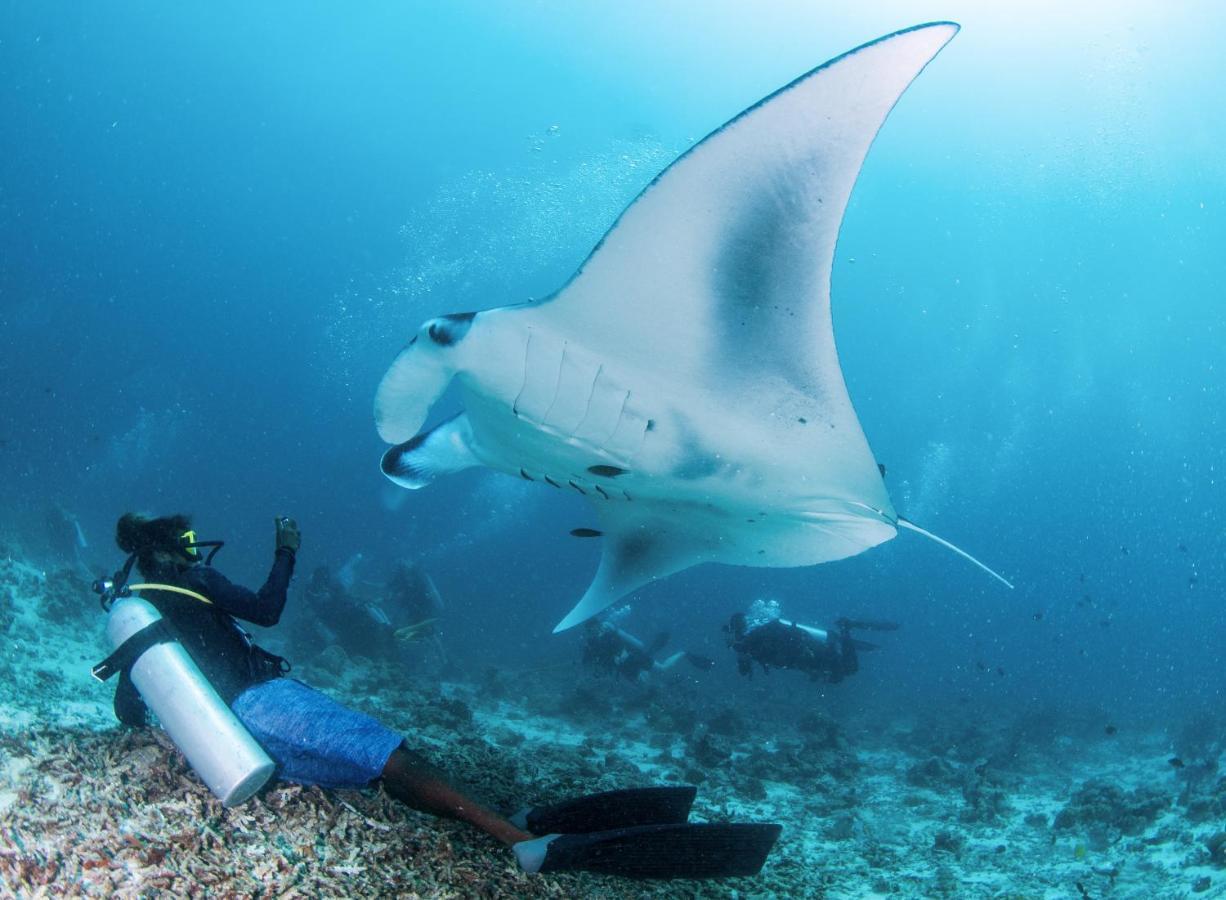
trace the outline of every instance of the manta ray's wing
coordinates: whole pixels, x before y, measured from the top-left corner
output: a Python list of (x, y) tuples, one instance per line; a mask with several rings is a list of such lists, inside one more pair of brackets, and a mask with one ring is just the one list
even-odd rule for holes
[[(757, 411), (749, 438), (780, 476), (761, 490), (801, 494), (832, 499), (876, 514), (876, 521), (851, 522), (805, 539), (830, 544), (825, 553), (808, 546), (809, 561), (841, 558), (893, 536), (893, 509), (845, 387), (836, 352), (830, 310), (830, 276), (836, 240), (850, 193), (872, 140), (902, 92), (959, 28), (953, 23), (933, 23), (895, 33), (851, 51), (806, 74), (729, 122), (673, 163), (629, 206), (568, 285), (538, 310), (560, 334), (583, 334), (586, 349), (644, 371), (666, 372), (670, 386), (691, 386), (695, 408)], [(605, 509), (598, 503), (605, 535), (604, 556), (595, 582), (557, 630), (579, 623), (635, 587), (704, 559), (736, 560), (675, 521), (646, 509)], [(763, 504), (788, 498), (763, 496)]]

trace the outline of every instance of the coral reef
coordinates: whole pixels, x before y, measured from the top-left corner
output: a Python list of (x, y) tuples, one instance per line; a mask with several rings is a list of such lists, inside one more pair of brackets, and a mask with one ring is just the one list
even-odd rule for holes
[(0, 882), (6, 895), (265, 897), (813, 897), (984, 898), (1214, 895), (1226, 864), (1226, 781), (1217, 770), (1214, 722), (1196, 720), (1178, 739), (1188, 765), (1171, 766), (1172, 737), (1165, 726), (1104, 741), (1101, 729), (1040, 711), (933, 710), (891, 721), (876, 709), (858, 716), (839, 704), (859, 683), (809, 695), (800, 716), (794, 693), (758, 690), (746, 694), (709, 690), (710, 682), (670, 676), (645, 685), (585, 677), (577, 662), (519, 672), (488, 666), (408, 679), (401, 670), (329, 647), (291, 653), (297, 676), (393, 727), (473, 794), (504, 811), (617, 787), (689, 783), (701, 786), (693, 815), (696, 821), (780, 821), (785, 827), (778, 846), (760, 877), (716, 883), (638, 883), (586, 875), (524, 877), (506, 850), (470, 828), (412, 813), (378, 791), (326, 791), (277, 783), (238, 809), (221, 809), (159, 730), (120, 731), (110, 710), (111, 689), (92, 680), (88, 666), (105, 655), (102, 615), (72, 572), (48, 574), (12, 558), (0, 564), (0, 834)]
[(0, 881), (19, 894), (42, 892), (104, 897), (189, 896), (310, 896), (637, 897), (631, 885), (586, 875), (535, 878), (519, 872), (507, 850), (469, 829), (417, 815), (378, 792), (330, 791), (280, 784), (235, 809), (225, 809), (187, 772), (180, 756), (158, 730), (133, 732), (30, 732), (10, 737), (5, 748), (28, 764), (12, 785), (17, 800), (0, 813), (0, 828), (7, 837), (0, 847)]
[(1114, 843), (1124, 836), (1138, 835), (1157, 820), (1160, 814), (1171, 805), (1171, 798), (1156, 789), (1141, 787), (1127, 791), (1112, 783), (1101, 779), (1094, 779), (1084, 783), (1072, 796), (1067, 804), (1057, 815), (1052, 826), (1056, 829), (1082, 828), (1104, 837), (1108, 843)]

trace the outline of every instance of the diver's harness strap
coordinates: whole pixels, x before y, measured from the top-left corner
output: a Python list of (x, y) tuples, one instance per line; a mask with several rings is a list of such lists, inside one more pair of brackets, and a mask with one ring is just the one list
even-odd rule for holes
[(99, 682), (104, 682), (117, 673), (128, 670), (140, 657), (144, 652), (156, 644), (172, 642), (177, 639), (169, 632), (164, 620), (160, 619), (136, 632), (121, 644), (105, 659), (92, 667), (91, 673)]
[[(173, 642), (177, 639), (167, 626), (163, 618), (132, 635), (106, 658), (92, 668), (92, 674), (98, 681), (104, 682), (118, 672), (127, 671), (146, 650), (159, 643)], [(185, 596), (214, 608), (213, 602), (202, 594), (179, 586), (160, 583), (127, 584), (137, 557), (133, 552), (111, 580), (101, 579), (93, 583), (93, 589), (99, 594), (102, 607), (108, 612), (117, 599), (131, 596), (133, 591), (156, 590)], [(253, 683), (267, 680), (288, 674), (292, 668), (288, 660), (257, 645), (251, 634), (241, 627), (233, 617), (219, 611), (219, 615), (223, 615), (239, 633), (248, 649), (247, 663), (249, 676)], [(207, 567), (224, 542), (219, 541), (191, 542), (190, 547), (213, 547), (204, 562)]]

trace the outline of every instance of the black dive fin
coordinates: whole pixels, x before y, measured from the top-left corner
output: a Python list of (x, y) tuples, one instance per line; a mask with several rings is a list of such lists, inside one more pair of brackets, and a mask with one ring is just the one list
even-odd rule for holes
[(729, 824), (655, 824), (583, 834), (552, 835), (515, 844), (512, 848), (525, 872), (541, 872), (582, 870), (633, 878), (671, 879), (676, 878), (701, 879), (757, 875), (781, 832), (780, 824)]
[(517, 826), (538, 835), (561, 833), (575, 834), (653, 824), (673, 824), (686, 822), (697, 791), (695, 786), (665, 786), (648, 788), (615, 790), (572, 799), (551, 805), (535, 807), (521, 811), (509, 819)]

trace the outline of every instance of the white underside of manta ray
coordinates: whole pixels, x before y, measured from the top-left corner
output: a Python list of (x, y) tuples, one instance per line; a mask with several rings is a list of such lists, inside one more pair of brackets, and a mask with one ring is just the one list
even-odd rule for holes
[[(901, 93), (958, 30), (954, 23), (933, 23), (901, 31), (855, 49), (813, 70), (733, 119), (675, 161), (631, 203), (567, 285), (542, 301), (428, 320), (384, 375), (374, 403), (378, 432), (390, 444), (381, 468), (393, 481), (415, 490), (442, 474), (480, 465), (586, 496), (597, 512), (603, 536), (603, 555), (594, 583), (554, 631), (576, 626), (641, 585), (702, 562), (772, 567), (806, 566), (853, 556), (894, 537), (907, 523), (894, 510), (844, 384), (832, 330), (829, 287), (834, 250), (847, 200), (872, 140)], [(420, 434), (430, 408), (455, 379), (466, 411)]]

